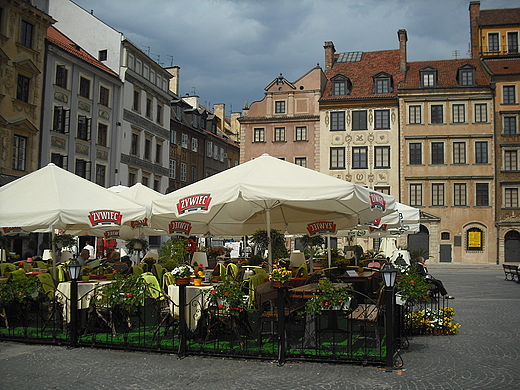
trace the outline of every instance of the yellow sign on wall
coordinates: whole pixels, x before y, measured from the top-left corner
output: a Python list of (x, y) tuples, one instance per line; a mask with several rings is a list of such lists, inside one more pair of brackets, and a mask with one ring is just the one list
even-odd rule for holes
[(481, 232), (468, 232), (468, 247), (473, 248), (480, 248), (481, 246)]

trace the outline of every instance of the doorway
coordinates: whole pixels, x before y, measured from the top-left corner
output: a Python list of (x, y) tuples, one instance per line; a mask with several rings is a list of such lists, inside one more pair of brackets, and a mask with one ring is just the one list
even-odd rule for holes
[(517, 230), (512, 230), (507, 232), (505, 236), (505, 262), (518, 262), (520, 255), (520, 234)]

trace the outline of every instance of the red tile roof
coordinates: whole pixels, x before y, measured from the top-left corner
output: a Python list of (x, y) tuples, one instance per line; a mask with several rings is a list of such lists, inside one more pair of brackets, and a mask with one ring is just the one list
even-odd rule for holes
[(48, 40), (59, 47), (75, 56), (96, 67), (110, 74), (111, 75), (119, 78), (119, 75), (84, 50), (82, 49), (66, 36), (54, 27), (52, 26), (48, 28), (47, 35)]
[(437, 87), (458, 87), (457, 78), (458, 69), (466, 64), (470, 64), (476, 68), (476, 83), (480, 86), (485, 86), (489, 84), (486, 74), (478, 59), (469, 59), (440, 60), (408, 62), (408, 68), (405, 81), (403, 81), (399, 87), (400, 89), (413, 88), (421, 88), (420, 77), (420, 70), (425, 67), (430, 66), (437, 70), (438, 83)]
[[(354, 62), (335, 62), (331, 70), (325, 71), (327, 82), (323, 96), (321, 101), (358, 99), (373, 98), (395, 98), (397, 94), (397, 86), (404, 76), (404, 72), (399, 72), (400, 50), (386, 50), (384, 51), (363, 52), (360, 61)], [(385, 71), (393, 77), (394, 92), (389, 94), (373, 94), (373, 76)], [(349, 78), (352, 84), (352, 90), (350, 95), (342, 96), (330, 96), (332, 85), (330, 79), (339, 74), (343, 75)], [(339, 53), (336, 53), (335, 59), (339, 58)]]
[(520, 8), (507, 8), (505, 9), (494, 9), (480, 10), (480, 15), (478, 19), (479, 26), (487, 26), (510, 25), (520, 25)]
[(488, 68), (492, 74), (497, 75), (516, 75), (520, 74), (520, 58), (512, 58), (508, 59), (494, 59), (484, 60), (484, 63)]

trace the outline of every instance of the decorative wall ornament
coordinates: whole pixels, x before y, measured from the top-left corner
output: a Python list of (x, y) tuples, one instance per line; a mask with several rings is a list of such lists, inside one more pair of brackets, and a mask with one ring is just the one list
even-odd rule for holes
[(82, 110), (90, 113), (91, 109), (91, 105), (85, 102), (80, 100), (79, 102), (78, 100), (78, 108)]
[(365, 178), (365, 174), (360, 172), (358, 173), (356, 173), (354, 177), (355, 177), (355, 181), (358, 182), (363, 182), (364, 184)]
[(371, 108), (369, 111), (368, 117), (368, 121), (371, 126), (373, 122), (373, 111)]
[(355, 134), (353, 143), (356, 144), (365, 144), (366, 142), (365, 134)]
[(76, 153), (88, 156), (89, 152), (89, 146), (81, 143), (76, 143), (76, 149), (75, 147)]
[(325, 116), (324, 120), (326, 125), (328, 126), (329, 124), (329, 111), (326, 111), (325, 114)]
[(99, 109), (98, 112), (98, 116), (107, 120), (111, 119), (110, 118), (110, 114), (109, 112), (105, 110)]
[(51, 135), (51, 146), (64, 150), (66, 149), (66, 140), (58, 136), (53, 135), (52, 137)]
[(387, 132), (378, 132), (378, 133), (375, 138), (375, 142), (378, 144), (387, 144), (388, 142), (388, 136)]
[(334, 145), (339, 145), (343, 144), (343, 137), (340, 135), (336, 134), (332, 136), (332, 141), (330, 142)]
[(69, 99), (68, 100), (68, 95), (62, 92), (56, 91), (55, 91), (54, 95), (54, 99), (55, 99), (62, 102), (67, 104)]
[(108, 151), (97, 149), (96, 152), (96, 158), (101, 160), (108, 161)]
[(375, 138), (373, 133), (369, 133), (367, 137), (367, 139), (369, 143), (373, 143)]
[(395, 123), (396, 119), (396, 116), (395, 109), (392, 109), (391, 114), (391, 122), (394, 123)]

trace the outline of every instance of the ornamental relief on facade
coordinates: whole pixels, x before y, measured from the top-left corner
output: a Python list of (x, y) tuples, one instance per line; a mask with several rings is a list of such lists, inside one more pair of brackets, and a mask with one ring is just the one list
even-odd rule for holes
[(79, 154), (87, 156), (89, 155), (89, 146), (84, 144), (78, 143), (76, 143), (76, 147), (75, 150), (77, 154)]
[(332, 134), (331, 144), (336, 145), (340, 145), (344, 143), (343, 136), (339, 134)]
[(64, 150), (66, 149), (66, 140), (58, 136), (51, 136), (51, 146)]
[(55, 91), (54, 94), (54, 99), (64, 103), (67, 104), (68, 104), (68, 95), (64, 93), (59, 91)]
[(388, 181), (388, 174), (385, 172), (378, 172), (377, 175), (377, 183), (380, 184), (386, 184)]
[(110, 113), (105, 110), (99, 109), (98, 112), (98, 116), (104, 119), (109, 120), (110, 118)]
[(96, 158), (101, 160), (108, 161), (108, 151), (99, 149), (96, 149)]
[(5, 89), (8, 95), (13, 95), (12, 89), (13, 87), (13, 71), (11, 67), (7, 67), (9, 68), (6, 68), (5, 73), (4, 83)]
[(353, 143), (358, 145), (361, 144), (365, 144), (366, 142), (366, 138), (365, 134), (361, 133), (358, 133), (353, 135)]
[(375, 143), (380, 144), (386, 144), (390, 141), (388, 141), (388, 136), (387, 132), (379, 132), (375, 137)]
[(16, 111), (22, 113), (27, 116), (33, 119), (36, 119), (36, 113), (35, 106), (18, 100), (14, 100), (12, 101), (13, 105), (13, 111)]
[(365, 181), (365, 174), (366, 173), (358, 172), (354, 174), (354, 179), (356, 183), (364, 183)]
[(371, 109), (369, 109), (368, 114), (368, 122), (371, 126), (373, 122), (373, 110)]
[(0, 132), (0, 160), (5, 161), (7, 160), (7, 152), (9, 149), (9, 136), (10, 132), (6, 128), (2, 128)]
[(85, 102), (80, 100), (79, 102), (78, 100), (78, 108), (82, 110), (90, 113), (91, 109), (91, 105)]

